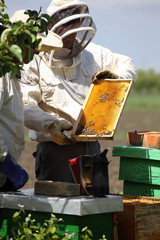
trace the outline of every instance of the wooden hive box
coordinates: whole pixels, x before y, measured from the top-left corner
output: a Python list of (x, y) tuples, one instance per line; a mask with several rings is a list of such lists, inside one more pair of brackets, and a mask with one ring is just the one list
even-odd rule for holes
[(128, 132), (127, 135), (127, 143), (131, 145), (147, 147), (151, 148), (155, 148), (160, 149), (160, 132), (154, 131), (135, 131), (133, 132)]
[(91, 84), (88, 94), (85, 100), (78, 118), (77, 123), (73, 131), (73, 139), (77, 141), (86, 141), (101, 140), (108, 139), (112, 140), (114, 136), (117, 126), (120, 117), (126, 102), (133, 81), (128, 79), (127, 80), (117, 79), (112, 80), (110, 79), (101, 79), (103, 80), (98, 80)]
[(124, 211), (122, 212), (115, 213), (115, 215), (114, 219), (116, 219), (118, 240), (159, 240), (160, 238), (160, 199), (156, 198), (145, 197), (129, 196), (130, 195), (126, 196), (124, 194), (123, 199)]
[(149, 148), (138, 146), (117, 146), (113, 147), (112, 155), (115, 156), (119, 156), (120, 158), (119, 179), (124, 181), (123, 190), (123, 194), (125, 194), (141, 196), (156, 197), (160, 197), (160, 150), (158, 149)]

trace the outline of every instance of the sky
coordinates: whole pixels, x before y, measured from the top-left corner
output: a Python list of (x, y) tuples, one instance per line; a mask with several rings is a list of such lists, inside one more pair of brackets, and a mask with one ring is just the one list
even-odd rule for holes
[[(131, 57), (134, 64), (138, 69), (152, 69), (156, 72), (160, 73), (160, 0), (85, 0), (83, 1), (89, 5), (90, 13), (97, 27), (97, 31), (93, 42), (102, 46), (108, 48), (113, 52), (125, 55)], [(4, 0), (7, 7), (6, 11), (11, 18), (14, 12), (20, 9), (24, 9), (39, 10), (42, 6), (42, 13), (45, 13), (49, 4), (50, 4), (51, 0)]]

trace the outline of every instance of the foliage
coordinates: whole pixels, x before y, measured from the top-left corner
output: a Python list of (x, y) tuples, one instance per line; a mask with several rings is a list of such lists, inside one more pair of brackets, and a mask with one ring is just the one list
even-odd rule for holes
[(134, 110), (132, 109), (141, 110), (159, 110), (160, 108), (160, 73), (156, 73), (153, 69), (150, 69), (146, 70), (139, 70), (138, 73), (138, 78), (132, 86), (131, 91), (127, 100), (126, 107), (125, 105), (125, 110)]
[[(64, 234), (64, 236), (62, 236), (57, 232), (58, 228), (58, 222), (62, 221), (62, 219), (59, 219), (59, 220), (52, 214), (51, 213), (51, 217), (49, 220), (45, 220), (42, 226), (36, 224), (35, 220), (31, 218), (31, 214), (27, 214), (29, 215), (26, 217), (25, 216), (25, 212), (22, 205), (21, 208), (19, 211), (14, 213), (13, 216), (13, 222), (17, 223), (15, 224), (17, 225), (12, 228), (12, 232), (13, 238), (12, 236), (11, 240), (49, 240), (53, 239), (57, 240), (60, 239), (64, 240), (71, 239), (72, 234), (68, 234), (66, 231)], [(26, 218), (23, 220), (24, 216)]]
[(4, 0), (0, 0), (0, 14), (4, 11), (6, 6), (5, 5)]
[[(82, 230), (81, 240), (92, 240), (93, 235), (92, 232), (87, 228), (89, 227), (84, 227)], [(98, 240), (107, 240), (104, 234), (102, 237), (103, 238)]]
[[(59, 226), (58, 228), (58, 223), (63, 221), (62, 219), (58, 219), (54, 216), (56, 215), (51, 214), (51, 218), (49, 220), (45, 220), (42, 226), (39, 225), (41, 224), (36, 224), (35, 220), (31, 218), (31, 214), (29, 214), (26, 218), (24, 209), (22, 205), (19, 205), (20, 209), (20, 210), (14, 213), (12, 217), (13, 221), (16, 225), (12, 227), (12, 235), (13, 237), (9, 240), (52, 240), (50, 239), (59, 240), (64, 240), (73, 239), (74, 233), (70, 234), (66, 231), (63, 235), (59, 233), (58, 234)], [(82, 229), (81, 240), (92, 240), (92, 236), (93, 236), (92, 232), (86, 227)], [(103, 235), (102, 239), (98, 239), (101, 240), (108, 240)]]
[(3, 13), (5, 9), (5, 4), (4, 0), (0, 0), (0, 24), (2, 33), (0, 39), (0, 77), (5, 76), (6, 73), (10, 73), (12, 78), (22, 69), (27, 57), (27, 61), (31, 61), (33, 58), (35, 49), (37, 50), (41, 48), (42, 42), (40, 38), (37, 38), (38, 33), (46, 32), (46, 34), (48, 33), (47, 26), (47, 21), (53, 24), (52, 20), (48, 14), (41, 14), (41, 8), (39, 12), (32, 10), (34, 11), (28, 10), (24, 12), (29, 16), (26, 23), (19, 21), (12, 23), (9, 19), (8, 13)]
[(138, 73), (138, 78), (136, 82), (134, 83), (132, 88), (135, 92), (140, 93), (155, 93), (155, 92), (159, 93), (160, 91), (160, 73), (154, 73), (156, 72), (152, 69), (147, 69), (149, 70), (139, 70)]
[(160, 94), (158, 93), (152, 94), (154, 93), (143, 93), (145, 94), (135, 92), (131, 92), (128, 97), (124, 110), (146, 110), (159, 111), (160, 109)]
[(86, 227), (82, 229), (82, 234), (81, 239), (84, 240), (91, 240), (91, 238), (93, 235), (91, 231)]

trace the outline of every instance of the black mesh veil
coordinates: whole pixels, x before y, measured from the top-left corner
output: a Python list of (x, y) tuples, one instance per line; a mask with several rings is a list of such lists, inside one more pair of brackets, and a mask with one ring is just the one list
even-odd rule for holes
[[(88, 44), (93, 38), (95, 35), (96, 31), (96, 27), (89, 13), (88, 7), (85, 3), (79, 2), (73, 2), (73, 4), (65, 4), (63, 5), (59, 8), (55, 10), (54, 9), (49, 11), (54, 23), (53, 27), (50, 26), (50, 31), (52, 31), (61, 36), (64, 43), (72, 37), (74, 36), (74, 41), (72, 45), (70, 53), (64, 58), (71, 58), (77, 56)], [(49, 56), (52, 58), (54, 54), (54, 52)]]

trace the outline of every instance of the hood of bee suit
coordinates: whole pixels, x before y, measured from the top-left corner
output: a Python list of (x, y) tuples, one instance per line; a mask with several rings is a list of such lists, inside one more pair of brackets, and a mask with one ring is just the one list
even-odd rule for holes
[[(49, 25), (49, 27), (50, 31), (55, 33), (61, 36), (63, 43), (63, 49), (58, 53), (58, 57), (62, 59), (60, 60), (71, 59), (77, 56), (89, 43), (94, 37), (96, 32), (96, 27), (93, 20), (89, 13), (89, 11), (88, 7), (85, 3), (78, 0), (53, 0), (50, 4), (47, 9), (47, 13), (52, 17), (54, 24), (53, 26)], [(56, 54), (52, 51), (50, 55), (50, 59), (49, 60), (51, 66), (52, 64), (53, 58), (56, 58)], [(59, 53), (61, 52), (62, 54)]]
[[(50, 31), (49, 30), (47, 35), (44, 33), (39, 33), (37, 36), (37, 38), (41, 38), (42, 40), (42, 45), (40, 50), (38, 51), (49, 51), (62, 48), (63, 44), (61, 37), (54, 33)], [(14, 13), (10, 20), (13, 24), (13, 22), (21, 21), (25, 23), (26, 23), (29, 17), (29, 15), (28, 14), (24, 14), (25, 10), (19, 10)]]

